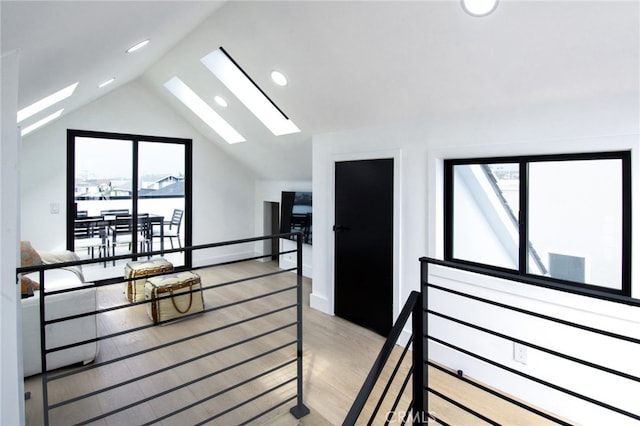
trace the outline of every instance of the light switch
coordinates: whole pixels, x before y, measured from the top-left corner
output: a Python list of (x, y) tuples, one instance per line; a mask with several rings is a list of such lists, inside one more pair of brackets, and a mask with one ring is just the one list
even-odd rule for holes
[(60, 203), (53, 202), (51, 203), (50, 204), (50, 213), (53, 214), (59, 214), (60, 209), (59, 204)]

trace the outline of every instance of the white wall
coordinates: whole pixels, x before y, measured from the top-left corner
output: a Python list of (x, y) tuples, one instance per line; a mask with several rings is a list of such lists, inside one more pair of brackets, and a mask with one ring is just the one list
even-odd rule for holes
[[(281, 205), (281, 195), (282, 191), (299, 191), (308, 192), (312, 191), (312, 184), (308, 181), (256, 181), (255, 201), (256, 235), (265, 235), (263, 222), (264, 208), (264, 202), (276, 202)], [(313, 278), (312, 262), (313, 258), (313, 245), (303, 244), (303, 276)], [(279, 264), (281, 268), (289, 268), (296, 267), (296, 261), (294, 254), (280, 255)], [(280, 251), (286, 251), (296, 249), (296, 242), (280, 239)], [(256, 251), (265, 253), (261, 244), (257, 244)], [(313, 205), (315, 205), (316, 202), (314, 193)]]
[(426, 234), (426, 175), (427, 146), (422, 129), (413, 125), (398, 124), (387, 126), (315, 136), (313, 140), (314, 246), (313, 268), (314, 272), (314, 283), (310, 306), (333, 315), (334, 303), (333, 265), (334, 253), (334, 237), (332, 229), (334, 222), (334, 162), (362, 159), (394, 158), (394, 288), (393, 303), (394, 319), (399, 313), (408, 295), (419, 283), (417, 270), (414, 271), (418, 258), (426, 253), (426, 239), (417, 237)]
[[(401, 197), (396, 206), (395, 219), (399, 231), (396, 235), (397, 257), (394, 263), (394, 318), (398, 314), (410, 291), (419, 289), (419, 257), (424, 256), (443, 258), (442, 202), (442, 159), (450, 158), (563, 153), (593, 151), (632, 150), (632, 181), (638, 183), (640, 175), (640, 121), (639, 94), (635, 92), (624, 95), (560, 104), (549, 104), (505, 111), (470, 112), (453, 116), (436, 117), (417, 123), (398, 124), (315, 136), (313, 140), (314, 244), (314, 284), (310, 305), (327, 313), (333, 313), (334, 298), (333, 279), (333, 182), (333, 165), (337, 160), (387, 157), (393, 152), (398, 170), (396, 186)], [(484, 371), (475, 362), (464, 362), (440, 347), (437, 359), (456, 369), (462, 367), (468, 375), (477, 377), (495, 386), (515, 390), (520, 389), (510, 379)], [(635, 189), (633, 203), (633, 270), (640, 268), (640, 197)], [(617, 312), (614, 327), (626, 333), (640, 328), (637, 311), (623, 310)], [(514, 284), (503, 289), (527, 307), (531, 298), (541, 298), (531, 286)], [(590, 321), (606, 320), (616, 310), (605, 302), (589, 300)], [(539, 372), (558, 367), (538, 358), (527, 366), (531, 372)], [(527, 388), (520, 397), (535, 400), (544, 406), (552, 401), (535, 398), (537, 391)], [(585, 306), (579, 296), (565, 295), (566, 305)], [(633, 277), (633, 296), (640, 299), (640, 280), (637, 273)], [(490, 356), (504, 357), (503, 347), (488, 347)], [(550, 292), (536, 302), (551, 309)], [(510, 320), (496, 312), (491, 312), (496, 322)], [(539, 324), (527, 323), (524, 328), (539, 330)], [(637, 369), (627, 362), (624, 368)], [(570, 405), (569, 414), (575, 414)], [(577, 380), (575, 375), (567, 380)], [(579, 387), (582, 383), (571, 383)]]
[(23, 367), (22, 358), (21, 317), (19, 288), (16, 284), (15, 268), (19, 265), (18, 253), (19, 249), (18, 240), (19, 219), (18, 214), (19, 185), (18, 181), (19, 153), (19, 133), (16, 124), (16, 116), (18, 108), (18, 85), (19, 53), (13, 52), (0, 57), (1, 70), (0, 74), (2, 78), (1, 86), (0, 183), (0, 334), (0, 387), (0, 425), (13, 425), (24, 424), (24, 389), (22, 377)]
[[(134, 82), (117, 89), (80, 110), (65, 116), (41, 130), (25, 136), (23, 143), (21, 202), (22, 214), (21, 239), (30, 239), (35, 247), (42, 250), (52, 250), (65, 248), (66, 182), (66, 130), (70, 128), (77, 129), (193, 139), (193, 245), (254, 236), (254, 175), (216, 146), (216, 142), (206, 139), (170, 109), (141, 83)], [(194, 263), (210, 259), (231, 257), (254, 252), (251, 246), (236, 246), (194, 255)], [(60, 214), (51, 214), (49, 205), (54, 202), (60, 204)]]

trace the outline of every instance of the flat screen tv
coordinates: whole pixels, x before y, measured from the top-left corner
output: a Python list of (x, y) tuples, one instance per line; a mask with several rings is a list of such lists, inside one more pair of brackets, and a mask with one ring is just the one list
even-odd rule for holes
[[(302, 233), (302, 241), (306, 244), (312, 244), (312, 192), (298, 192), (282, 191), (281, 210), (280, 232), (283, 233), (297, 232), (298, 231)], [(295, 235), (289, 239), (295, 240)]]

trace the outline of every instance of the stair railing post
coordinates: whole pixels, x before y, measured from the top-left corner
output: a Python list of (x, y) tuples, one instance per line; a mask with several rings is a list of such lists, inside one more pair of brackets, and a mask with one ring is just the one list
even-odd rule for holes
[[(413, 378), (412, 382), (413, 402), (413, 425), (424, 425), (427, 421), (426, 381), (425, 348), (425, 324), (424, 293), (424, 286), (421, 285), (421, 297), (417, 299), (412, 311), (413, 345), (412, 356), (413, 354)], [(425, 264), (421, 263), (421, 284), (423, 283), (422, 272)]]
[(297, 402), (296, 406), (290, 409), (291, 414), (298, 419), (302, 418), (310, 412), (303, 402), (303, 290), (302, 286), (303, 282), (303, 267), (302, 263), (303, 259), (302, 252), (302, 234), (298, 232), (296, 236), (297, 248), (297, 330)]
[(39, 325), (40, 329), (40, 345), (42, 384), (43, 421), (44, 426), (49, 426), (48, 376), (47, 355), (46, 351), (47, 347), (46, 340), (46, 332), (45, 321), (46, 317), (45, 306), (45, 298), (46, 294), (45, 285), (45, 272), (42, 268), (39, 272), (39, 282), (41, 283), (39, 301), (40, 323)]

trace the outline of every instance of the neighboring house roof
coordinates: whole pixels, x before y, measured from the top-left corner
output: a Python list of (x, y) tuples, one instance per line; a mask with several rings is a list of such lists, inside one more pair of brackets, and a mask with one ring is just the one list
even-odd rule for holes
[(184, 179), (175, 182), (169, 185), (156, 189), (148, 188), (142, 189), (138, 192), (139, 196), (151, 196), (155, 197), (168, 196), (184, 196), (185, 193), (184, 188)]
[(169, 175), (162, 178), (152, 182), (145, 185), (144, 186), (145, 189), (160, 189), (167, 186), (184, 180), (184, 177), (178, 177), (171, 175)]

